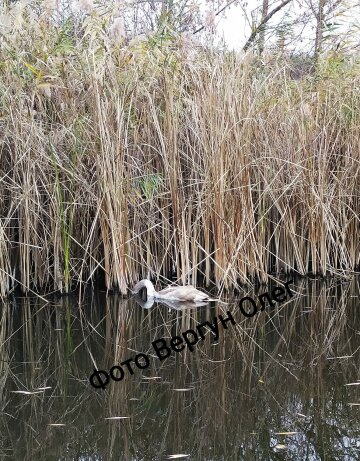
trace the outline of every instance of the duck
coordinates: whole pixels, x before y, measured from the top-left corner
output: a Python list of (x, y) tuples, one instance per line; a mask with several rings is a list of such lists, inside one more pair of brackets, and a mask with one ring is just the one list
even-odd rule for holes
[(146, 288), (147, 294), (147, 299), (175, 301), (181, 302), (204, 303), (211, 301), (218, 301), (210, 298), (209, 295), (197, 289), (193, 285), (179, 286), (171, 286), (157, 292), (154, 287), (153, 283), (147, 279), (143, 279), (136, 284), (132, 291), (136, 294), (139, 293), (142, 288)]

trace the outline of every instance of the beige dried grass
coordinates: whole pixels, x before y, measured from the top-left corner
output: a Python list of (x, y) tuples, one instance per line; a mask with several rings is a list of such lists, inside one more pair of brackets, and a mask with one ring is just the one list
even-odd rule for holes
[(334, 66), (337, 56), (325, 58), (316, 75), (295, 81), (290, 78), (285, 58), (262, 69), (252, 58), (197, 50), (197, 60), (189, 60), (176, 48), (176, 39), (156, 41), (156, 37), (137, 45), (110, 46), (102, 29), (97, 28), (96, 14), (72, 30), (48, 22), (37, 29), (26, 15), (27, 7), (22, 10), (23, 26), (3, 42), (0, 51), (1, 152), (0, 171), (0, 292), (3, 297), (9, 291), (15, 278), (22, 289), (68, 291), (82, 283), (92, 281), (103, 271), (107, 289), (116, 288), (123, 293), (139, 278), (147, 276), (164, 279), (175, 273), (179, 283), (214, 283), (220, 288), (228, 288), (257, 279), (266, 281), (270, 272), (285, 272), (350, 275), (359, 265), (359, 75), (356, 61)]

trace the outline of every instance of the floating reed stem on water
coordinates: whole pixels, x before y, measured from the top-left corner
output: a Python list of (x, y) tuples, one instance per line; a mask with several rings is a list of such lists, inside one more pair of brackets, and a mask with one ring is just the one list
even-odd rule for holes
[[(261, 68), (251, 56), (198, 50), (192, 60), (173, 37), (169, 42), (152, 40), (138, 45), (111, 46), (95, 27), (92, 34), (69, 32), (64, 26), (48, 23), (46, 27), (36, 27), (27, 19), (26, 6), (21, 30), (16, 26), (0, 50), (0, 151), (0, 294), (8, 293), (15, 279), (25, 292), (31, 289), (68, 291), (81, 283), (93, 281), (103, 272), (107, 287), (126, 293), (128, 286), (144, 276), (163, 277), (175, 274), (182, 283), (213, 282), (219, 287), (228, 288), (257, 279), (266, 281), (269, 273), (282, 272), (329, 274), (349, 274), (359, 267), (359, 199), (360, 119), (359, 66), (355, 59), (343, 60), (334, 55), (324, 57), (316, 72), (297, 81), (290, 78), (289, 61), (284, 57)], [(86, 28), (95, 19), (87, 18)]]

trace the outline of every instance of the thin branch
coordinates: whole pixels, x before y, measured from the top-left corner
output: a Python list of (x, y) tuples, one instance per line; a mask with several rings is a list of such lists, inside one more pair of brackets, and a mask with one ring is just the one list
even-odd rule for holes
[(281, 4), (276, 7), (265, 16), (265, 17), (260, 23), (252, 32), (249, 38), (243, 48), (243, 51), (247, 51), (247, 50), (250, 46), (259, 32), (260, 32), (263, 27), (275, 14), (293, 0), (284, 0)]

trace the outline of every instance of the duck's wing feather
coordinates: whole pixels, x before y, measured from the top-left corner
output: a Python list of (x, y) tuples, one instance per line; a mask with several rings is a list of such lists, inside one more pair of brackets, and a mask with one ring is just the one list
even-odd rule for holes
[(204, 293), (190, 285), (188, 286), (176, 286), (165, 288), (158, 293), (163, 297), (167, 296), (171, 299), (176, 299), (180, 301), (205, 301), (209, 299), (209, 296), (205, 293)]
[(159, 305), (163, 305), (175, 310), (179, 310), (192, 309), (203, 306), (207, 306), (208, 302), (206, 301), (201, 301), (203, 302), (197, 301), (180, 301), (172, 300), (162, 299), (157, 301)]

